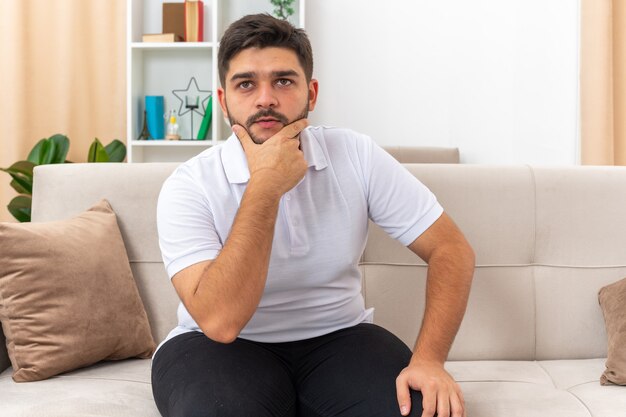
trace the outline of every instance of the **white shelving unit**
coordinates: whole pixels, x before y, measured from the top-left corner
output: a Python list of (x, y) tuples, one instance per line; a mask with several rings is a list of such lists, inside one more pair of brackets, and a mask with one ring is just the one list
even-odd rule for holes
[[(217, 88), (219, 84), (217, 64), (217, 53), (221, 36), (228, 25), (240, 17), (250, 13), (271, 12), (273, 8), (269, 0), (204, 0), (203, 18), (205, 42), (142, 43), (142, 34), (162, 33), (162, 0), (127, 0), (127, 162), (174, 162), (186, 160), (229, 136), (229, 129), (217, 101)], [(177, 141), (155, 140), (138, 140), (143, 124), (144, 110), (144, 98), (147, 94), (164, 96), (164, 112), (171, 109), (180, 110), (180, 102), (171, 91), (185, 89), (192, 76), (196, 79), (199, 89), (213, 92), (211, 125), (206, 140), (183, 140)], [(295, 26), (304, 27), (305, 0), (297, 0), (294, 5), (295, 13), (290, 20)], [(181, 135), (184, 139), (192, 137), (190, 117), (188, 113), (178, 117)], [(193, 114), (193, 137), (196, 137), (203, 117)], [(181, 0), (167, 0), (171, 2), (184, 2)]]

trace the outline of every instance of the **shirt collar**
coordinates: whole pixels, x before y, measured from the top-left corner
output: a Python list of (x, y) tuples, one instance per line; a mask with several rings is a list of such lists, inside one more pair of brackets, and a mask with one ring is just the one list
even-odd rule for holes
[[(250, 176), (249, 170), (245, 153), (238, 138), (234, 133), (224, 143), (221, 155), (222, 162), (228, 181), (233, 184), (240, 183), (245, 183), (249, 180)], [(328, 165), (327, 159), (321, 145), (316, 137), (310, 132), (309, 127), (301, 132), (300, 136), (301, 148), (308, 165), (308, 167), (313, 167), (317, 170), (325, 169)]]

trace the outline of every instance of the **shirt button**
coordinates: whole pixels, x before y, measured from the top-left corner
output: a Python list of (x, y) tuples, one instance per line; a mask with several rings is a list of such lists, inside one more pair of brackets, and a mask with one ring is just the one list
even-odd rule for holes
[(293, 225), (297, 227), (298, 225), (299, 227), (299, 223), (298, 220), (294, 220), (293, 223)]
[(291, 200), (291, 197), (288, 193), (285, 198), (288, 202), (289, 201)]

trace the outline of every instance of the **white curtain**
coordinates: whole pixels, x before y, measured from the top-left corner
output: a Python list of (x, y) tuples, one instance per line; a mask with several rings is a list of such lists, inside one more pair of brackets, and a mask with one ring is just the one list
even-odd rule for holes
[(583, 164), (594, 165), (626, 165), (626, 0), (581, 0), (581, 129), (581, 159)]
[[(125, 62), (126, 0), (2, 0), (0, 10), (0, 93), (0, 112), (2, 131), (0, 135), (0, 167), (6, 167), (18, 160), (25, 159), (31, 149), (39, 139), (58, 133), (66, 134), (70, 140), (69, 159), (75, 162), (86, 162), (89, 144), (97, 137), (106, 144), (115, 138), (125, 141), (126, 122), (125, 101)], [(9, 186), (10, 176), (0, 171), (0, 221), (14, 220), (5, 208), (15, 193)]]

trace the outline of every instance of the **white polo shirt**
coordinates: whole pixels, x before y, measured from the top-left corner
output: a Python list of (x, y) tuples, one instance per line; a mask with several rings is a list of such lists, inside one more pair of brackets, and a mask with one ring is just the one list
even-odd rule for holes
[[(346, 129), (322, 127), (309, 127), (301, 133), (301, 147), (309, 168), (301, 182), (281, 198), (265, 289), (256, 312), (240, 333), (241, 338), (264, 342), (284, 342), (311, 338), (373, 319), (373, 309), (365, 309), (361, 289), (361, 278), (358, 263), (365, 246), (369, 218), (405, 245), (409, 245), (438, 219), (443, 210), (432, 193), (400, 164), (366, 136)], [(159, 241), (166, 270), (170, 278), (183, 269), (199, 262), (216, 258), (227, 239), (250, 176), (244, 151), (237, 137), (232, 135), (226, 142), (205, 151), (179, 166), (165, 182), (159, 196), (157, 214)], [(165, 340), (187, 331), (201, 331), (181, 302), (178, 309), (178, 325)]]

